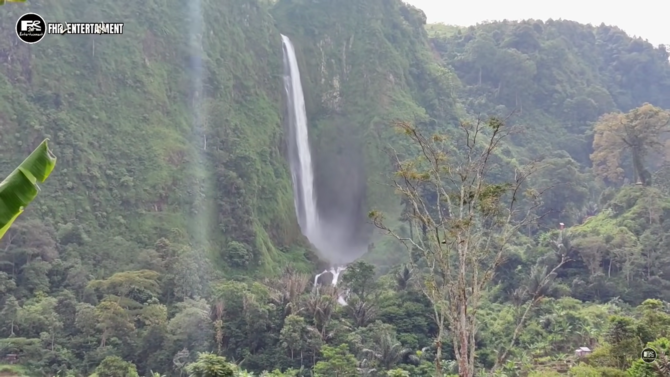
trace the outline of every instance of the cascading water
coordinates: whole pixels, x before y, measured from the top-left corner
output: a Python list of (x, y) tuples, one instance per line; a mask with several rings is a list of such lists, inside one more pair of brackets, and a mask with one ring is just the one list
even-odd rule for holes
[[(300, 73), (293, 44), (288, 37), (282, 35), (284, 54), (284, 81), (287, 98), (289, 121), (289, 154), (294, 194), (294, 201), (299, 224), (303, 233), (312, 244), (332, 263), (338, 260), (337, 246), (342, 242), (332, 239), (338, 235), (332, 228), (326, 228), (326, 222), (320, 218), (317, 203), (317, 199), (314, 184), (314, 173), (310, 148), (306, 113)], [(340, 274), (346, 268), (335, 266), (315, 276), (314, 286), (318, 285), (318, 278), (325, 273), (329, 272), (333, 274), (332, 285), (336, 285)], [(340, 297), (339, 301), (344, 305), (344, 299)]]
[[(340, 274), (347, 268), (345, 267), (335, 267), (325, 270), (321, 273), (317, 274), (314, 279), (314, 287), (317, 287), (319, 284), (319, 278), (323, 275), (329, 273), (332, 275), (331, 285), (336, 286), (339, 279)], [(347, 305), (346, 301), (341, 294), (338, 298), (338, 302), (342, 305)]]
[(282, 35), (284, 50), (285, 76), (285, 89), (287, 93), (291, 139), (290, 156), (295, 205), (299, 223), (303, 233), (309, 240), (313, 242), (320, 237), (319, 217), (314, 189), (314, 177), (307, 125), (307, 119), (299, 69), (293, 45), (289, 38)]

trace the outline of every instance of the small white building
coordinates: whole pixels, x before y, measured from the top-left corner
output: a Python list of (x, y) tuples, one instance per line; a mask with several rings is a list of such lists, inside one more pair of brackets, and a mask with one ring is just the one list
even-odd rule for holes
[(579, 349), (575, 350), (575, 356), (581, 358), (587, 356), (592, 353), (592, 350), (590, 348), (586, 347), (580, 347)]

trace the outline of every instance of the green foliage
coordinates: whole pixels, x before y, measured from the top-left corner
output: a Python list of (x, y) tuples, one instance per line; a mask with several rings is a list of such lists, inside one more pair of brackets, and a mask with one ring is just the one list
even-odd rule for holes
[(109, 356), (104, 359), (96, 369), (95, 374), (98, 377), (139, 377), (135, 365), (127, 362), (117, 356)]
[(197, 361), (187, 366), (186, 370), (190, 377), (234, 377), (234, 372), (230, 365), (226, 362), (225, 358), (209, 353), (200, 353), (198, 357)]
[(374, 266), (363, 261), (358, 261), (348, 266), (343, 275), (342, 280), (343, 286), (349, 289), (351, 293), (359, 297), (360, 299), (365, 300), (370, 293), (375, 290), (375, 285), (374, 281), (375, 271)]
[(431, 27), (430, 31), (432, 44), (445, 62), (454, 69), (464, 86), (462, 97), (467, 108), (475, 114), (504, 116), (516, 112), (510, 120), (526, 127), (528, 131), (515, 137), (515, 152), (520, 155), (535, 156), (554, 150), (565, 150), (577, 161), (587, 164), (590, 151), (590, 124), (602, 114), (616, 110), (625, 112), (646, 102), (665, 108), (670, 108), (670, 67), (667, 50), (662, 46), (657, 48), (639, 38), (632, 38), (616, 27), (583, 25), (565, 20), (492, 21), (468, 28)]
[[(31, 0), (30, 6), (53, 20), (119, 20), (127, 23), (126, 35), (112, 38), (50, 36), (36, 46), (19, 45), (11, 29), (0, 30), (0, 171), (4, 177), (47, 136), (59, 158), (59, 172), (47, 181), (39, 197), (7, 231), (0, 245), (0, 356), (18, 353), (21, 366), (10, 366), (15, 374), (73, 376), (204, 376), (353, 376), (360, 375), (433, 377), (439, 360), (445, 375), (457, 376), (453, 340), (440, 339), (443, 361), (437, 359), (435, 313), (425, 295), (425, 281), (404, 262), (411, 256), (377, 238), (366, 260), (349, 265), (337, 288), (313, 286), (314, 259), (297, 226), (289, 173), (284, 157), (282, 65), (280, 32), (290, 36), (296, 46), (305, 91), (320, 202), (327, 219), (343, 214), (356, 241), (366, 242), (369, 232), (362, 215), (369, 207), (382, 208), (402, 235), (420, 231), (408, 225), (410, 206), (397, 200), (390, 183), (389, 145), (403, 158), (413, 153), (390, 126), (397, 119), (455, 140), (457, 120), (517, 113), (506, 121), (527, 128), (492, 156), (491, 182), (483, 196), (495, 203), (514, 171), (536, 158), (541, 170), (522, 188), (543, 201), (535, 213), (543, 220), (515, 235), (476, 313), (479, 330), (474, 340), (478, 374), (548, 376), (559, 375), (644, 376), (665, 361), (647, 365), (637, 358), (645, 343), (665, 356), (670, 319), (669, 194), (668, 166), (649, 163), (653, 186), (622, 185), (604, 189), (589, 169), (594, 121), (605, 112), (626, 112), (646, 102), (662, 108), (670, 108), (668, 54), (613, 27), (583, 25), (566, 21), (495, 22), (467, 28), (428, 24), (422, 11), (397, 0), (344, 1), (266, 0), (201, 1), (204, 21), (193, 19), (192, 2), (150, 1), (135, 3)], [(532, 307), (530, 300), (548, 270), (564, 253), (569, 259)], [(3, 24), (13, 24), (25, 10), (10, 3), (0, 15)], [(186, 25), (203, 24), (202, 47), (194, 46)], [(202, 61), (202, 90), (193, 94), (198, 61)], [(594, 352), (578, 361), (573, 350), (586, 345)], [(506, 360), (493, 371), (504, 348), (510, 347)], [(462, 146), (453, 146), (453, 156), (462, 158)]]
[(531, 371), (533, 372), (529, 373), (528, 377), (556, 377), (563, 376), (563, 374), (553, 371)]
[(348, 352), (346, 344), (343, 344), (337, 347), (324, 346), (321, 350), (324, 356), (324, 360), (317, 363), (314, 368), (315, 375), (321, 377), (329, 377), (350, 376), (356, 374), (356, 360), (354, 356)]
[(398, 369), (391, 370), (387, 372), (387, 376), (390, 377), (410, 377), (410, 376), (409, 372), (403, 370), (398, 368)]
[(250, 248), (245, 244), (234, 241), (232, 241), (227, 245), (226, 252), (226, 258), (229, 264), (234, 267), (244, 267), (248, 266), (251, 261), (253, 257)]
[(586, 365), (581, 364), (572, 368), (571, 368), (569, 372), (569, 376), (574, 377), (601, 377), (601, 374), (596, 368)]
[[(11, 30), (1, 31), (0, 50), (5, 52), (0, 70), (0, 157), (3, 161), (0, 176), (19, 163), (15, 160), (47, 136), (59, 159), (59, 174), (49, 179), (30, 217), (51, 220), (55, 227), (70, 223), (85, 230), (91, 245), (104, 245), (121, 235), (126, 243), (140, 250), (151, 248), (154, 242), (177, 229), (215, 261), (218, 269), (244, 271), (246, 275), (279, 273), (285, 264), (296, 263), (302, 268), (310, 268), (295, 218), (289, 170), (282, 156), (283, 136), (282, 123), (281, 40), (266, 9), (256, 1), (227, 0), (223, 3), (203, 2), (203, 20), (192, 20), (189, 4), (172, 0), (168, 3), (146, 2), (129, 7), (119, 3), (92, 4), (84, 1), (61, 3), (35, 0), (29, 5), (52, 20), (113, 19), (126, 21), (126, 34), (118, 38), (46, 38), (29, 54), (12, 44), (17, 38)], [(184, 23), (218, 25), (220, 37), (205, 32), (201, 47), (191, 45), (189, 35), (176, 26)], [(229, 242), (238, 242), (249, 250), (249, 266), (230, 266), (225, 259)], [(3, 23), (13, 24), (25, 10), (23, 6), (6, 6), (0, 16)], [(193, 62), (201, 61), (203, 86), (194, 105), (194, 83), (198, 69)], [(115, 251), (102, 246), (98, 252), (113, 260)], [(91, 262), (88, 253), (83, 253), (83, 263)], [(138, 14), (153, 15), (139, 21)]]
[(670, 122), (670, 113), (647, 103), (625, 114), (613, 113), (603, 115), (594, 126), (593, 153), (590, 157), (593, 163), (594, 170), (597, 175), (611, 182), (616, 182), (624, 177), (625, 167), (621, 162), (625, 151), (630, 154), (634, 182), (647, 186), (652, 185), (647, 156), (652, 153), (663, 154), (664, 146), (660, 136), (667, 132)]
[(573, 294), (582, 299), (590, 299), (597, 298), (607, 300), (618, 296), (637, 305), (647, 297), (644, 292), (649, 292), (654, 297), (668, 299), (659, 287), (668, 284), (659, 274), (666, 269), (666, 256), (663, 251), (664, 239), (663, 235), (668, 224), (662, 220), (667, 216), (669, 207), (668, 197), (655, 188), (635, 185), (624, 187), (608, 199), (604, 199), (600, 206), (599, 213), (587, 219), (583, 224), (569, 230), (569, 251), (582, 262), (582, 267), (572, 266), (589, 272), (590, 276), (578, 280), (600, 287), (595, 292), (581, 283), (573, 284)]
[(25, 207), (36, 197), (39, 189), (37, 183), (44, 183), (55, 167), (56, 159), (52, 154), (48, 147), (48, 140), (44, 140), (11, 174), (0, 183), (0, 239), (2, 238), (16, 218), (23, 212)]
[(632, 365), (627, 371), (626, 376), (633, 377), (655, 377), (659, 375), (653, 366), (641, 360), (636, 360)]
[(585, 215), (589, 215), (588, 211), (584, 211), (587, 206), (593, 186), (590, 182), (590, 175), (582, 171), (579, 165), (571, 157), (563, 155), (559, 157), (545, 159), (538, 173), (530, 177), (533, 181), (533, 186), (542, 191), (542, 204), (538, 211), (543, 217), (540, 224), (553, 226), (561, 222), (571, 225), (578, 224)]

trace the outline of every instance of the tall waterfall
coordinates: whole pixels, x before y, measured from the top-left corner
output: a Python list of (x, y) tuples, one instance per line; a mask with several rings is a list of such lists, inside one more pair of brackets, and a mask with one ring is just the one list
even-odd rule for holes
[(282, 35), (284, 50), (284, 61), (285, 69), (284, 82), (287, 95), (290, 127), (290, 161), (294, 193), (294, 201), (299, 223), (303, 234), (317, 247), (322, 234), (321, 230), (317, 205), (317, 200), (314, 188), (314, 174), (308, 134), (307, 119), (299, 69), (293, 45), (289, 38)]
[[(294, 201), (298, 219), (302, 232), (317, 249), (333, 266), (315, 277), (315, 287), (319, 277), (329, 271), (333, 276), (332, 285), (336, 285), (340, 274), (346, 268), (338, 265), (343, 263), (344, 250), (342, 246), (344, 243), (342, 239), (343, 233), (338, 231), (338, 227), (325, 221), (320, 217), (317, 205), (317, 198), (314, 185), (314, 172), (309, 141), (308, 128), (301, 78), (293, 45), (289, 38), (282, 35), (284, 54), (284, 83), (286, 92), (289, 118), (289, 154), (294, 194)], [(344, 299), (340, 297), (340, 303), (345, 304)]]

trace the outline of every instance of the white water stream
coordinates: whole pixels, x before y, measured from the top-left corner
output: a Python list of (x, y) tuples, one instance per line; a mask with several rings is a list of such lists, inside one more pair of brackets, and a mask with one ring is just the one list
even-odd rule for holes
[[(334, 259), (332, 255), (327, 255), (327, 251), (330, 250), (329, 231), (320, 217), (317, 205), (317, 198), (314, 185), (314, 172), (308, 134), (308, 125), (300, 73), (294, 47), (290, 39), (282, 34), (284, 57), (284, 84), (287, 96), (287, 102), (289, 118), (289, 153), (294, 195), (294, 202), (298, 219), (302, 232), (313, 245), (330, 260)], [(325, 273), (330, 272), (333, 276), (332, 283), (333, 287), (337, 284), (340, 274), (347, 267), (339, 267), (335, 266), (317, 275), (314, 281), (314, 286), (318, 286), (318, 278)], [(341, 296), (339, 300), (341, 304), (346, 304)]]
[[(329, 269), (325, 270), (321, 273), (317, 274), (314, 279), (314, 287), (317, 287), (319, 285), (318, 281), (319, 277), (327, 273), (331, 273), (333, 277), (331, 284), (336, 287), (339, 279), (340, 274), (347, 268), (345, 267), (334, 267)], [(338, 302), (342, 305), (347, 305), (346, 301), (341, 294), (338, 298)]]
[(291, 138), (290, 143), (291, 157), (290, 161), (294, 192), (294, 200), (299, 223), (303, 233), (313, 243), (320, 238), (321, 233), (317, 202), (314, 187), (314, 178), (304, 99), (299, 69), (293, 45), (289, 38), (282, 35), (284, 50), (285, 73), (284, 82), (287, 95)]

